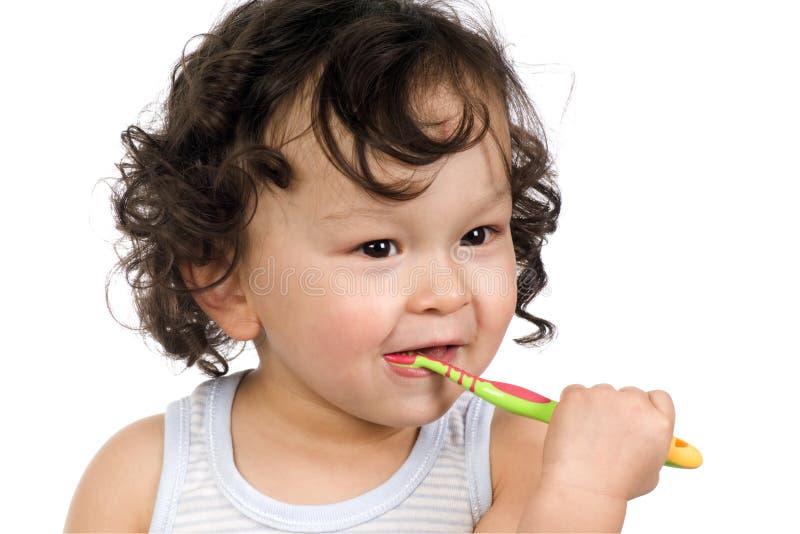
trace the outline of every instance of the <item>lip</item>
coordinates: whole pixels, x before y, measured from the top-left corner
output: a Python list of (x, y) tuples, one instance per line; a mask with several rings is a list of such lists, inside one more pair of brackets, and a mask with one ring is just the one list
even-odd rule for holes
[(467, 344), (466, 337), (452, 336), (444, 336), (423, 340), (413, 345), (407, 345), (396, 350), (389, 352), (392, 354), (407, 352), (416, 350), (420, 348), (428, 347), (457, 346), (461, 346)]
[[(403, 377), (412, 378), (423, 378), (437, 374), (432, 371), (422, 368), (413, 368), (399, 367), (384, 360), (386, 365), (392, 373)], [(442, 355), (443, 356), (436, 358), (446, 363), (452, 363), (456, 357), (461, 345), (448, 345), (448, 347)], [(393, 355), (398, 353), (389, 353)], [(399, 351), (402, 352), (409, 352), (407, 351)]]

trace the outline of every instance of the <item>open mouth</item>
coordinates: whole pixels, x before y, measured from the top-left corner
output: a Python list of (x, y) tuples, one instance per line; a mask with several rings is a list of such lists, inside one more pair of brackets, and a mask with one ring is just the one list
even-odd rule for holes
[(419, 352), (429, 357), (440, 359), (447, 359), (448, 355), (452, 355), (454, 351), (450, 350), (457, 348), (457, 345), (448, 345), (444, 346), (425, 347), (414, 349), (410, 349), (398, 352), (393, 354), (405, 354), (409, 352)]
[[(437, 374), (428, 369), (408, 367), (404, 365), (393, 365), (393, 363), (400, 363), (411, 364), (414, 360), (414, 355), (420, 353), (433, 360), (436, 360), (446, 365), (453, 364), (457, 358), (458, 351), (463, 345), (445, 345), (447, 346), (424, 347), (416, 349), (411, 349), (383, 355), (389, 363), (386, 368), (394, 374), (409, 378), (423, 378), (432, 376)], [(411, 358), (411, 362), (406, 361)]]

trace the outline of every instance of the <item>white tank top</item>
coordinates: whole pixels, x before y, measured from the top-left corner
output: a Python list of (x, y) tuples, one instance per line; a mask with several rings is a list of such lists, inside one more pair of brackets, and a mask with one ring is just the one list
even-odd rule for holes
[(221, 533), (232, 532), (359, 532), (363, 533), (470, 532), (493, 502), (489, 456), (490, 427), (494, 406), (465, 391), (441, 418), (421, 427), (413, 449), (404, 464), (386, 481), (374, 489), (348, 500), (322, 505), (298, 505), (281, 502), (256, 490), (241, 475), (234, 464), (230, 425), (231, 408), (236, 388), (248, 369), (203, 382), (188, 396), (170, 403), (165, 413), (165, 442), (163, 464), (154, 512), (149, 529), (150, 533), (195, 532)]

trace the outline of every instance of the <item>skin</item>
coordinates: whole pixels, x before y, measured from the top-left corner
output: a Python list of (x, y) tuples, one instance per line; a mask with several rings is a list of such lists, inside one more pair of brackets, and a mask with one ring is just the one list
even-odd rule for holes
[[(355, 496), (380, 484), (403, 463), (416, 439), (419, 427), (441, 417), (464, 390), (436, 375), (413, 379), (395, 376), (381, 355), (413, 347), (436, 336), (463, 336), (465, 343), (452, 363), (480, 376), (495, 356), (516, 307), (515, 260), (509, 226), (511, 203), (499, 149), (488, 136), (472, 149), (444, 158), (430, 167), (414, 169), (414, 177), (425, 183), (435, 175), (431, 188), (414, 200), (389, 205), (370, 198), (329, 163), (307, 127), (310, 121), (301, 104), (291, 110), (281, 149), (291, 164), (296, 178), (289, 190), (263, 190), (256, 214), (247, 231), (251, 246), (231, 279), (195, 296), (200, 307), (234, 339), (254, 341), (260, 366), (245, 376), (235, 395), (232, 416), (234, 455), (240, 471), (256, 488), (288, 503), (319, 504)], [(543, 441), (541, 423), (517, 417), (504, 417), (503, 431), (493, 435), (492, 470), (496, 500), (476, 531), (500, 530), (551, 531), (567, 526), (577, 531), (619, 530), (624, 518), (626, 501), (653, 490), (668, 450), (674, 423), (674, 407), (666, 392), (573, 385), (565, 389)], [(433, 132), (448, 135), (457, 105), (445, 90), (428, 96), (424, 110), (434, 120), (444, 120)], [(184, 266), (180, 269), (188, 285), (206, 284), (224, 272), (228, 264), (223, 261), (202, 267)], [(407, 178), (412, 171), (386, 159), (370, 158), (371, 167), (383, 181)], [(492, 125), (506, 155), (510, 149), (507, 125), (499, 107), (489, 101)], [(487, 269), (508, 281), (507, 291), (490, 291), (475, 284), (478, 269)], [(371, 269), (384, 269), (389, 277), (364, 276)], [(373, 217), (357, 216), (354, 209), (375, 209)], [(327, 214), (346, 212), (345, 218), (325, 221)], [(267, 131), (266, 143), (282, 136)], [(529, 451), (521, 450), (519, 442), (530, 443)], [(380, 240), (388, 254), (373, 246)], [(473, 246), (460, 245), (468, 237)]]
[(668, 453), (675, 420), (674, 406), (669, 394), (660, 390), (646, 392), (634, 387), (624, 387), (617, 390), (607, 383), (587, 388), (577, 383), (563, 389), (560, 401), (553, 414), (543, 446), (539, 483), (532, 487), (515, 530), (521, 532), (621, 532), (628, 501), (652, 491), (658, 484), (659, 472)]
[[(310, 122), (297, 108), (292, 116), (296, 126), (281, 149), (291, 164), (297, 180), (289, 190), (266, 190), (260, 195), (257, 212), (247, 231), (251, 246), (235, 276), (218, 287), (196, 295), (199, 305), (234, 339), (255, 341), (260, 366), (245, 376), (237, 392), (233, 409), (234, 441), (237, 419), (260, 423), (261, 432), (251, 430), (247, 440), (273, 446), (278, 439), (287, 450), (306, 450), (311, 442), (318, 457), (349, 451), (360, 456), (392, 448), (410, 451), (419, 427), (441, 417), (464, 390), (435, 376), (411, 379), (392, 374), (382, 354), (411, 347), (438, 337), (462, 336), (464, 342), (453, 363), (480, 374), (494, 357), (513, 315), (516, 301), (515, 260), (510, 230), (511, 199), (499, 149), (490, 136), (469, 150), (443, 158), (431, 166), (409, 169), (386, 159), (371, 159), (372, 170), (384, 181), (413, 178), (425, 184), (436, 174), (432, 186), (416, 199), (398, 203), (382, 203), (371, 198), (329, 163), (310, 131), (297, 137)], [(432, 119), (448, 121), (431, 131), (445, 136), (452, 127), (457, 104), (445, 90), (427, 100)], [(225, 270), (224, 263), (203, 268), (182, 268), (187, 283), (205, 283)], [(508, 130), (499, 108), (493, 105), (491, 121), (506, 153), (510, 146)], [(492, 291), (477, 283), (476, 269), (484, 269), (507, 284)], [(375, 209), (374, 216), (355, 215), (353, 208)], [(349, 213), (343, 219), (325, 220), (326, 214)], [(384, 269), (385, 276), (369, 275), (369, 269)], [(388, 252), (374, 246), (379, 239)], [(346, 279), (353, 285), (341, 291)], [(467, 237), (470, 245), (459, 245)]]
[[(515, 309), (515, 261), (509, 227), (512, 199), (506, 194), (488, 202), (495, 192), (507, 192), (500, 151), (489, 139), (467, 151), (453, 155), (428, 168), (415, 169), (415, 177), (425, 180), (438, 171), (433, 185), (417, 199), (389, 206), (378, 204), (331, 167), (310, 135), (300, 135), (309, 122), (300, 104), (284, 123), (289, 125), (282, 148), (296, 174), (296, 182), (288, 191), (263, 191), (256, 215), (247, 230), (251, 245), (234, 274), (223, 283), (195, 295), (196, 302), (233, 339), (254, 341), (260, 364), (243, 378), (232, 402), (231, 429), (236, 467), (254, 488), (286, 503), (319, 504), (341, 501), (373, 489), (394, 473), (408, 456), (421, 426), (441, 417), (464, 390), (438, 375), (413, 379), (394, 376), (382, 356), (439, 336), (464, 336), (465, 343), (452, 363), (478, 376), (488, 367), (504, 336)], [(612, 387), (604, 384), (588, 388), (576, 384), (565, 388), (549, 425), (497, 409), (491, 426), (492, 505), (474, 532), (619, 532), (624, 519), (627, 501), (654, 489), (670, 444), (675, 410), (667, 392)], [(163, 419), (162, 415), (129, 424), (103, 447), (87, 469), (73, 498), (64, 531), (145, 531), (152, 515), (163, 455)], [(456, 106), (445, 92), (426, 95), (424, 111), (443, 122), (434, 132), (447, 135)], [(216, 280), (227, 268), (231, 257), (203, 266), (181, 265), (181, 274), (190, 288)], [(481, 267), (509, 280), (507, 292), (478, 287), (473, 274)], [(322, 216), (355, 207), (382, 208), (376, 218), (349, 217), (324, 225)], [(492, 125), (506, 155), (509, 150), (508, 129), (498, 107), (489, 102)], [(383, 180), (407, 176), (410, 171), (385, 160), (373, 161)], [(384, 239), (393, 241), (387, 258), (370, 258), (362, 244)], [(379, 291), (380, 279), (360, 276), (370, 268), (384, 267), (398, 286)], [(336, 293), (325, 273), (349, 273), (354, 285), (347, 291)], [(274, 272), (277, 288), (266, 292), (265, 273)], [(484, 225), (498, 229), (498, 234), (471, 231)], [(469, 234), (472, 247), (460, 246), (461, 239)], [(307, 278), (315, 267), (324, 276)], [(423, 277), (434, 268), (439, 278)]]

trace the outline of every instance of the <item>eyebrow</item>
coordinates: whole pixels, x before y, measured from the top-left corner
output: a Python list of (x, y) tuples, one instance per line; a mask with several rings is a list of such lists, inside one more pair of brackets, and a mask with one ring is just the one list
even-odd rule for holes
[[(376, 207), (354, 207), (349, 209), (328, 214), (320, 218), (319, 222), (325, 224), (329, 224), (352, 217), (355, 218), (359, 217), (364, 218), (378, 219), (386, 215), (386, 208)], [(484, 208), (488, 208), (499, 204), (511, 195), (508, 187), (503, 188), (494, 190), (493, 194), (489, 196), (481, 198), (471, 203), (470, 206), (480, 206)]]

